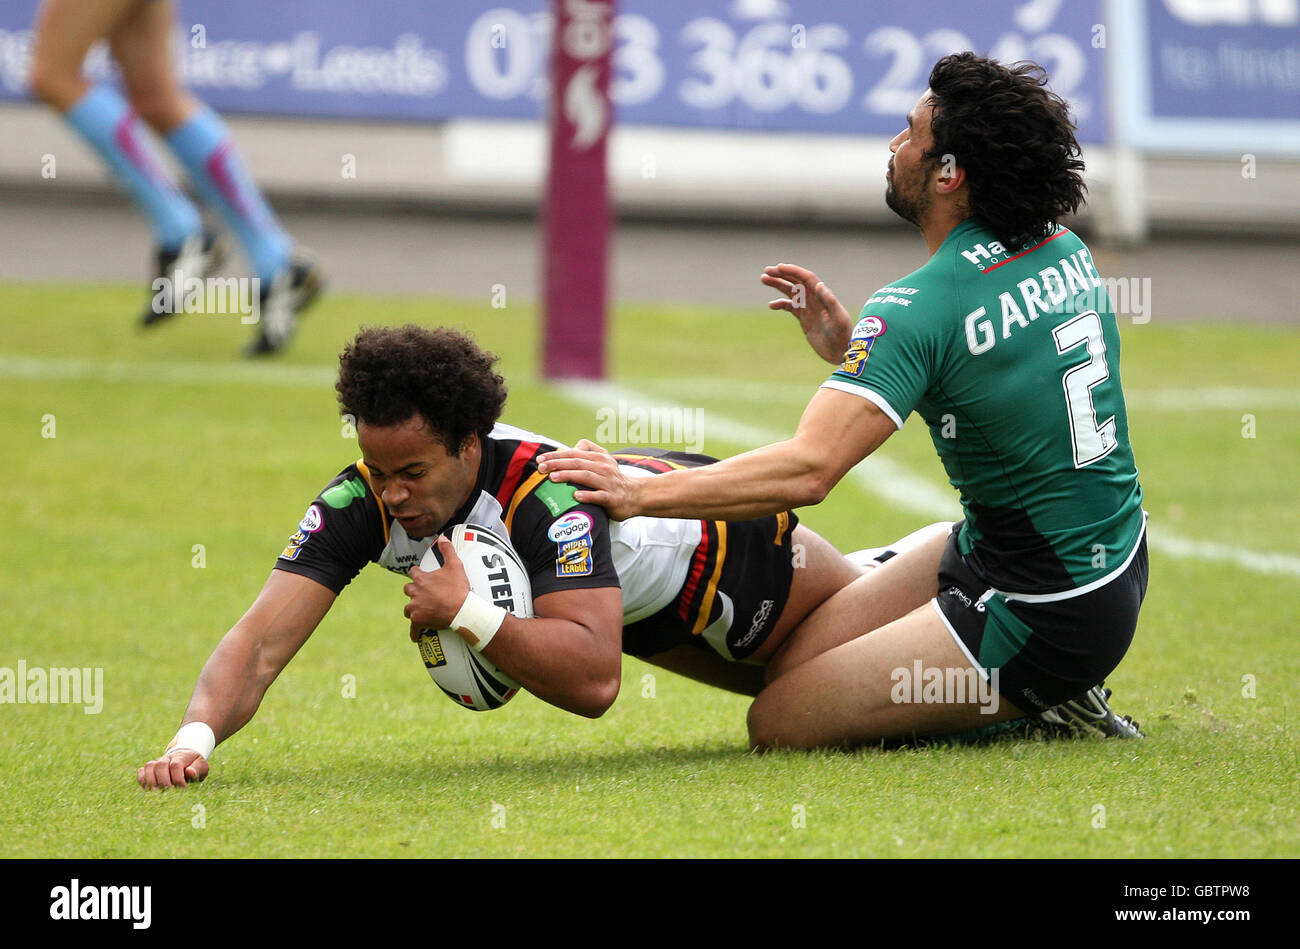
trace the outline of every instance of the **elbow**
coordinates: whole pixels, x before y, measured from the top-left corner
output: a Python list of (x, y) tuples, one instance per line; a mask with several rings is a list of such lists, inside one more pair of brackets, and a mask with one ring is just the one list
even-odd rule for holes
[(588, 673), (584, 676), (577, 707), (572, 710), (583, 716), (592, 719), (600, 718), (613, 705), (620, 691), (622, 667), (621, 633), (622, 629), (622, 610), (607, 618), (607, 626), (596, 627), (594, 631), (599, 647), (591, 653)]
[(820, 470), (812, 470), (794, 481), (793, 488), (789, 502), (790, 508), (813, 506), (822, 502), (830, 492), (835, 482), (824, 472)]
[(611, 707), (618, 695), (621, 685), (621, 675), (616, 671), (613, 675), (600, 678), (589, 684), (574, 711), (583, 716), (592, 719), (600, 718)]

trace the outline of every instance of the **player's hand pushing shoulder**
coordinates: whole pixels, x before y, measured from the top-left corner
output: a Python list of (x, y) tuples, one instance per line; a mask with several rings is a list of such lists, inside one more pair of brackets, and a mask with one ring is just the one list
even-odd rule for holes
[(538, 470), (548, 475), (550, 480), (560, 482), (572, 482), (578, 489), (573, 496), (578, 503), (601, 505), (611, 520), (625, 520), (638, 514), (637, 499), (638, 481), (625, 475), (614, 457), (602, 446), (583, 438), (572, 448), (545, 453), (538, 457)]
[(143, 789), (178, 787), (185, 787), (191, 781), (198, 782), (204, 780), (209, 772), (209, 763), (198, 751), (178, 748), (141, 766), (137, 772), (137, 781)]

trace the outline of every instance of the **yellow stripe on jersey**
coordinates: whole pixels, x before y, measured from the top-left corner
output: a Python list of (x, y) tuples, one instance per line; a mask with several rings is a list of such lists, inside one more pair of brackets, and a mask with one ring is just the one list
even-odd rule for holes
[(727, 522), (723, 521), (717, 521), (718, 537), (718, 549), (715, 561), (715, 567), (708, 583), (696, 622), (692, 631), (694, 635), (699, 635), (707, 626), (726, 554)]
[(656, 455), (639, 454), (627, 452), (618, 452), (611, 455), (616, 459), (621, 459), (630, 461), (639, 460), (646, 460), (658, 462), (669, 466), (675, 469), (685, 469), (687, 466)]
[(375, 490), (371, 481), (371, 476), (368, 468), (362, 460), (358, 459), (355, 466), (361, 474), (369, 487), (375, 499), (378, 506), (380, 520), (383, 530), (385, 546), (389, 543), (389, 525), (385, 507), (379, 495)]
[(512, 531), (513, 518), (520, 503), (547, 477), (545, 473), (538, 471), (525, 480), (516, 490), (509, 505), (504, 521), (505, 527), (508, 534)]
[(784, 511), (777, 514), (777, 528), (774, 540), (774, 545), (781, 546), (786, 532), (789, 526), (789, 513)]

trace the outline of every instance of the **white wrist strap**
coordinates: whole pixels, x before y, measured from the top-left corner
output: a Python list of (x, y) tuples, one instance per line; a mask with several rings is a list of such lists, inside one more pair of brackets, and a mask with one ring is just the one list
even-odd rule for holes
[(452, 621), (451, 628), (461, 635), (474, 650), (481, 652), (490, 642), (501, 627), (507, 614), (506, 610), (489, 602), (471, 591), (467, 595), (460, 609)]
[(210, 759), (217, 743), (213, 730), (205, 723), (196, 721), (185, 724), (181, 727), (172, 741), (168, 746), (167, 751), (179, 749), (186, 749), (196, 751), (206, 759)]

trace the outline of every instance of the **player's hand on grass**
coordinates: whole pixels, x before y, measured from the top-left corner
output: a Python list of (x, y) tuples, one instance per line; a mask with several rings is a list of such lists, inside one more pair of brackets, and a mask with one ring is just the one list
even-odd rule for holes
[(848, 345), (853, 323), (851, 316), (829, 288), (812, 272), (797, 265), (783, 263), (766, 267), (760, 278), (764, 284), (785, 294), (785, 298), (770, 301), (768, 305), (771, 309), (789, 311), (798, 318), (801, 328), (814, 351), (827, 362), (838, 365)]
[(410, 637), (412, 642), (418, 642), (421, 631), (428, 629), (449, 629), (471, 588), (463, 565), (448, 537), (440, 535), (435, 543), (443, 565), (434, 571), (424, 571), (418, 564), (408, 571), (411, 581), (402, 588), (411, 601), (404, 608), (404, 615), (411, 620)]
[(189, 782), (203, 781), (209, 772), (208, 760), (193, 749), (177, 748), (166, 753), (161, 757), (147, 763), (137, 770), (137, 781), (143, 789), (178, 787), (186, 787)]
[(611, 520), (625, 520), (638, 514), (637, 499), (637, 482), (624, 474), (614, 457), (602, 446), (583, 438), (572, 448), (546, 453), (539, 457), (538, 470), (547, 474), (551, 481), (572, 482), (578, 488), (574, 496), (579, 503), (589, 503), (603, 506)]

